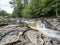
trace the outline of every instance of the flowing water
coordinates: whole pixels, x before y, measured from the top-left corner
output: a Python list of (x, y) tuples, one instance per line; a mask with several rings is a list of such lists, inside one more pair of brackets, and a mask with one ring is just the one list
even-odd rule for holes
[(27, 24), (28, 24), (29, 27), (35, 30), (37, 30), (42, 33), (48, 37), (58, 41), (60, 41), (60, 31), (47, 28), (49, 25), (45, 25), (48, 23), (44, 22), (46, 23), (42, 23), (41, 19), (40, 21), (32, 21), (34, 22), (30, 21), (31, 22), (27, 21), (23, 21)]
[[(44, 21), (40, 21), (42, 20), (37, 21), (29, 20), (31, 21), (27, 20), (21, 20), (22, 23), (23, 22), (25, 26), (27, 25), (31, 28), (40, 32), (41, 33), (42, 33), (46, 36), (55, 40), (59, 41), (60, 43), (60, 31), (51, 29), (48, 28), (51, 26)], [(20, 20), (19, 19), (15, 21), (18, 23), (20, 22)], [(8, 35), (2, 40), (4, 40), (8, 37), (10, 37)], [(9, 27), (11, 26), (15, 26), (13, 25), (9, 25)], [(3, 27), (2, 25), (1, 29)], [(6, 25), (6, 27), (7, 27), (7, 26)]]

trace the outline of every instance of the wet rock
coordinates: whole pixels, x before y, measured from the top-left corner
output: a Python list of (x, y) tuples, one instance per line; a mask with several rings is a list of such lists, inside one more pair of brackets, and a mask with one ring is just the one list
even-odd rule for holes
[(37, 45), (37, 37), (38, 33), (36, 31), (30, 30), (32, 31), (28, 31), (27, 34), (28, 38), (30, 41), (31, 42), (35, 45)]
[(8, 25), (2, 28), (0, 28), (0, 45), (60, 45), (60, 42), (59, 42), (48, 37), (47, 37), (40, 32), (32, 29), (25, 26), (26, 27), (21, 27), (21, 25), (17, 24), (15, 25)]
[[(39, 32), (32, 30), (29, 31), (25, 32), (23, 36), (21, 37), (20, 38), (22, 43), (20, 44), (29, 45), (31, 44), (32, 45), (53, 45), (53, 44), (54, 42), (55, 41), (43, 35)], [(59, 44), (57, 43), (56, 43), (54, 45), (58, 44), (57, 45)], [(52, 42), (51, 43), (51, 41), (52, 41)], [(57, 42), (57, 41), (56, 40), (56, 42)]]
[(14, 42), (20, 39), (19, 38), (19, 37), (23, 32), (24, 31), (26, 30), (26, 27), (21, 28), (21, 27), (18, 26), (20, 25), (9, 25), (5, 27), (0, 29), (0, 43), (1, 45), (4, 44)]
[(28, 45), (35, 45), (32, 43), (27, 43), (29, 44), (25, 44)]
[(52, 26), (53, 24), (53, 28), (57, 28), (55, 29), (60, 30), (60, 18), (54, 18), (52, 19), (46, 19)]

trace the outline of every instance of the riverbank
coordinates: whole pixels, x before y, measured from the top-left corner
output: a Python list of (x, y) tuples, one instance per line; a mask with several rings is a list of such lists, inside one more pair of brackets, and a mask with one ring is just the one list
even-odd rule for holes
[[(25, 21), (28, 20), (28, 21), (32, 21), (35, 20), (36, 21), (36, 19), (33, 19), (33, 20), (32, 19), (23, 19), (21, 20), (20, 18), (19, 21), (17, 21), (18, 19), (11, 21), (10, 20), (7, 21), (5, 20), (6, 21), (5, 23), (7, 22), (8, 25), (5, 25), (2, 28), (0, 28), (0, 45), (60, 45), (60, 42), (58, 40), (55, 39), (55, 40), (48, 37), (47, 37), (43, 34), (40, 32), (36, 30), (31, 29), (30, 27), (24, 25), (24, 23), (22, 23), (21, 21)], [(54, 23), (56, 24), (52, 19), (49, 19), (50, 20), (46, 19), (47, 21), (50, 21), (49, 23), (50, 23), (54, 25)], [(59, 23), (58, 21), (54, 20)], [(51, 20), (53, 23), (51, 23)], [(40, 18), (39, 20), (41, 20)], [(4, 22), (3, 20), (2, 22)], [(38, 20), (38, 19), (37, 19)], [(1, 21), (0, 21), (1, 22)], [(9, 22), (8, 22), (9, 21)]]
[(0, 45), (59, 45), (60, 43), (57, 41), (49, 38), (44, 35), (38, 31), (30, 29), (31, 28), (26, 27), (22, 27), (19, 25), (7, 25), (6, 27), (2, 28), (0, 28)]
[(9, 18), (7, 19), (0, 19), (0, 27), (3, 26), (13, 24), (17, 24), (21, 23), (21, 22), (26, 20), (29, 21), (29, 20), (31, 21), (35, 20), (33, 21), (36, 21), (42, 20), (44, 22), (45, 20), (46, 27), (52, 29), (60, 30), (60, 18), (34, 18), (30, 19), (20, 18)]

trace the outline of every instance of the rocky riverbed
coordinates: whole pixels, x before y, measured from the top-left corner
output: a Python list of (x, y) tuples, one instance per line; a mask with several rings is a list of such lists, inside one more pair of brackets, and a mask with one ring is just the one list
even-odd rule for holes
[(21, 24), (10, 24), (6, 25), (1, 28), (0, 29), (0, 45), (60, 45), (60, 42), (56, 40), (50, 38), (46, 36), (37, 30), (34, 30), (27, 26), (24, 26), (24, 25), (20, 23)]

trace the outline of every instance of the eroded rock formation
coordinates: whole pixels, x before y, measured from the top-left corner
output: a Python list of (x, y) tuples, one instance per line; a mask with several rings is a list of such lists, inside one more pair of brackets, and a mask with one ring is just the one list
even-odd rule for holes
[(2, 28), (0, 28), (0, 45), (60, 45), (60, 42), (57, 41), (47, 37), (40, 32), (36, 30), (34, 30), (28, 27), (24, 27), (23, 25), (23, 27), (19, 24), (15, 24), (17, 25), (8, 25)]

